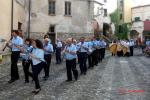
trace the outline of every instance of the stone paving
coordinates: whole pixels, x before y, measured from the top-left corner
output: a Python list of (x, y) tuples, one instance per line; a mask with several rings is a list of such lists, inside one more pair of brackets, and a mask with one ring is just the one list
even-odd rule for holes
[[(89, 69), (87, 75), (85, 76), (80, 76), (78, 81), (69, 82), (69, 83), (65, 82), (66, 78), (66, 74), (65, 63), (64, 63), (60, 65), (55, 65), (54, 60), (51, 66), (50, 77), (47, 81), (43, 81), (42, 79), (43, 73), (40, 74), (40, 82), (42, 87), (42, 91), (37, 95), (34, 95), (30, 92), (34, 89), (34, 85), (31, 81), (29, 84), (24, 84), (24, 77), (21, 65), (19, 68), (20, 75), (21, 79), (12, 84), (8, 84), (7, 82), (9, 79), (9, 70), (10, 65), (1, 66), (0, 69), (0, 100), (150, 100), (150, 58), (148, 57), (143, 56), (139, 50), (135, 50), (136, 53), (135, 56), (127, 58), (128, 57), (111, 57), (110, 54), (107, 54), (105, 60), (93, 69)], [(141, 90), (137, 92), (132, 90)]]

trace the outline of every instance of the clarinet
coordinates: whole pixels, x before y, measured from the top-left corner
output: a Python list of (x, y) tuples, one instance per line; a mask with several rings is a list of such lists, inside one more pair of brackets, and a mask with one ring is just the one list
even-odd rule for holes
[(5, 51), (6, 48), (8, 43), (12, 40), (12, 37), (11, 37), (8, 42), (7, 42), (2, 50)]

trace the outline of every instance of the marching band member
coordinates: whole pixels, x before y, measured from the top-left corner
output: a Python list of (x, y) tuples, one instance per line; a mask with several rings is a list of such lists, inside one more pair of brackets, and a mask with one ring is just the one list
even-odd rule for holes
[(112, 54), (112, 56), (115, 56), (116, 54), (117, 48), (117, 44), (115, 40), (109, 45), (110, 50)]
[(97, 39), (98, 43), (98, 49), (97, 47), (98, 51), (98, 62), (102, 62), (102, 57), (103, 53), (102, 55), (103, 51), (102, 53), (102, 47), (103, 45), (101, 40), (99, 39)]
[(118, 41), (117, 46), (117, 56), (119, 57), (123, 56), (123, 51), (120, 41)]
[(106, 58), (105, 57), (105, 49), (107, 44), (106, 43), (103, 39), (102, 41), (102, 59)]
[(18, 66), (17, 65), (20, 54), (20, 51), (19, 47), (23, 46), (23, 40), (21, 37), (20, 38), (18, 34), (19, 34), (17, 30), (13, 30), (12, 33), (12, 39), (9, 44), (8, 42), (7, 45), (10, 49), (11, 48), (12, 53), (11, 56), (11, 77), (10, 81), (7, 82), (10, 83), (11, 83), (19, 79)]
[[(77, 49), (77, 42), (74, 38), (73, 41), (72, 39), (73, 43), (76, 47)], [(77, 59), (77, 65), (79, 62), (78, 51), (77, 52), (77, 56), (76, 61)]]
[[(93, 50), (93, 43), (92, 38), (89, 42), (88, 40), (89, 51), (88, 56), (88, 64), (89, 64), (88, 68), (93, 68), (94, 67), (93, 58), (92, 60)], [(91, 51), (90, 52), (90, 50), (91, 50)]]
[(63, 51), (64, 55), (65, 60), (66, 58), (66, 62), (67, 76), (67, 82), (72, 81), (72, 71), (73, 73), (75, 80), (79, 79), (78, 78), (78, 72), (76, 68), (76, 62), (77, 54), (77, 50), (76, 46), (72, 43), (72, 38), (68, 38), (66, 42), (67, 42), (67, 44), (64, 49)]
[(45, 34), (47, 35), (44, 35), (44, 41), (47, 37), (49, 42), (51, 45), (51, 38), (50, 40), (49, 35)]
[(32, 65), (33, 79), (35, 82), (35, 90), (31, 92), (35, 94), (36, 94), (40, 92), (41, 88), (39, 82), (38, 76), (43, 68), (46, 66), (47, 66), (44, 59), (44, 54), (43, 45), (41, 41), (39, 40), (33, 40), (32, 43), (33, 48), (32, 53), (29, 54), (32, 60)]
[(121, 41), (120, 43), (123, 49), (123, 56), (129, 56), (129, 46), (128, 42), (124, 40), (125, 41)]
[(89, 49), (88, 48), (88, 44), (89, 43), (85, 42), (85, 38), (83, 36), (82, 38), (81, 36), (80, 41), (77, 45), (77, 48), (79, 52), (80, 66), (81, 76), (82, 74), (86, 75), (87, 69), (86, 60), (87, 62), (87, 53)]
[(53, 46), (50, 42), (49, 44), (49, 39), (47, 38), (45, 38), (44, 43), (44, 58), (47, 63), (47, 67), (46, 65), (44, 68), (45, 73), (44, 80), (47, 80), (49, 76), (49, 72), (51, 61), (51, 54), (52, 54), (54, 50), (53, 51)]
[(93, 65), (96, 66), (98, 65), (98, 48), (97, 50), (98, 46), (98, 42), (94, 36), (93, 41), (93, 52), (92, 57), (93, 61)]
[(135, 44), (133, 39), (132, 39), (130, 40), (129, 41), (130, 52), (130, 56), (134, 56), (133, 55), (134, 44)]
[(22, 64), (25, 76), (25, 83), (29, 83), (29, 75), (32, 79), (33, 77), (33, 76), (31, 72), (29, 70), (30, 64), (31, 66), (31, 61), (29, 57), (29, 53), (31, 53), (33, 49), (32, 45), (31, 44), (31, 40), (30, 39), (26, 39), (25, 42), (24, 46), (21, 48), (20, 49), (22, 53), (21, 54), (22, 60)]
[(56, 64), (60, 64), (61, 62), (61, 55), (62, 43), (60, 40), (57, 40), (56, 47)]

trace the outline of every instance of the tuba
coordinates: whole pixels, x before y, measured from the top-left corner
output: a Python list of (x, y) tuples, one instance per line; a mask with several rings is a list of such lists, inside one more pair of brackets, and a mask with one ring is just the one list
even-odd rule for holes
[(109, 49), (110, 47), (110, 52), (114, 54), (116, 54), (117, 48), (117, 44), (116, 43), (112, 43), (111, 45), (110, 43)]

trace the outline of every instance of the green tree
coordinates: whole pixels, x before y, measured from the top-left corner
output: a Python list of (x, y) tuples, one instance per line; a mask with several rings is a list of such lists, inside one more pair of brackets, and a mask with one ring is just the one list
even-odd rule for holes
[(114, 24), (115, 22), (115, 25), (118, 25), (119, 23), (119, 16), (118, 9), (117, 9), (112, 13), (110, 14), (111, 20)]
[[(120, 12), (119, 14), (118, 9), (117, 9), (109, 16), (111, 17), (111, 21), (115, 24), (115, 36), (117, 36), (117, 38), (122, 39), (127, 39), (127, 35), (129, 31), (128, 24), (130, 23), (124, 23), (121, 25), (119, 25), (120, 19)], [(119, 32), (119, 28), (121, 28), (120, 30)]]

